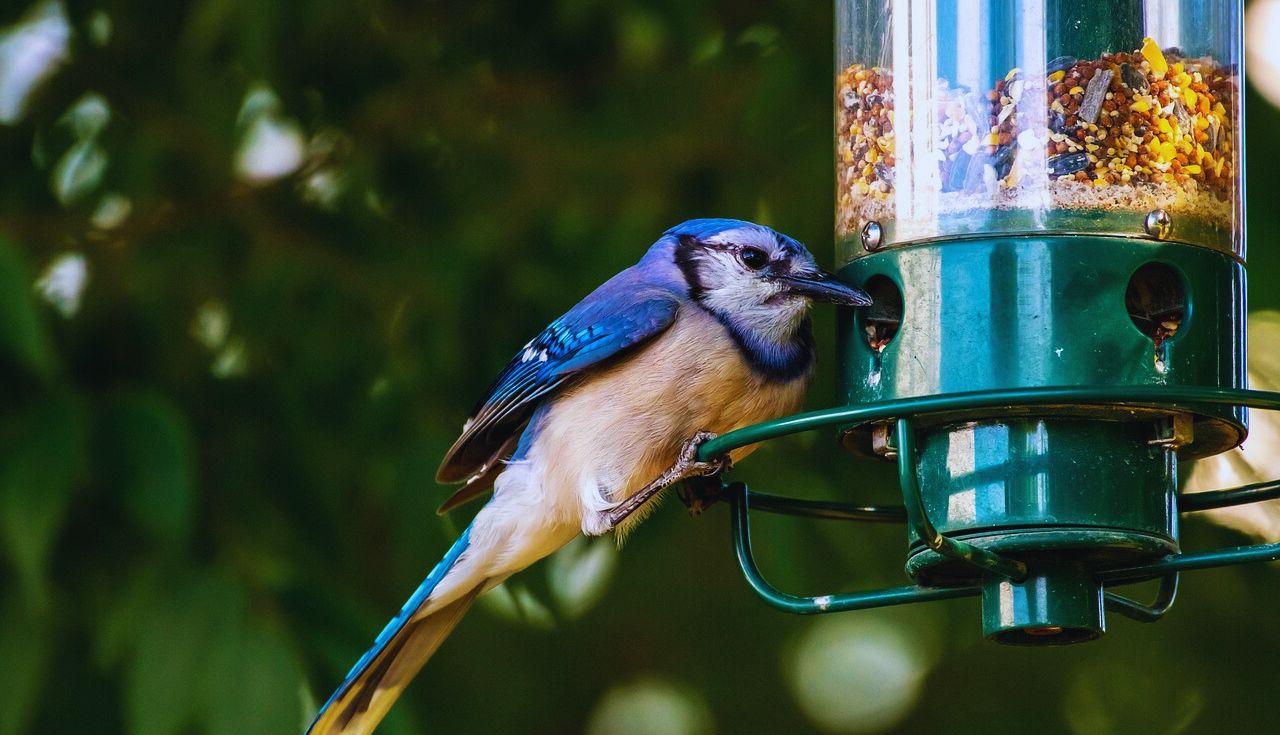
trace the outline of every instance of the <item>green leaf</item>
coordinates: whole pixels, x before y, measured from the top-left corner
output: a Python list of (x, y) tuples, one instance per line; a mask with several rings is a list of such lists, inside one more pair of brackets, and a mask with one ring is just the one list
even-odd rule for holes
[(215, 642), (206, 665), (206, 677), (203, 689), (206, 693), (205, 714), (206, 731), (211, 735), (245, 735), (299, 732), (305, 727), (311, 714), (299, 692), (303, 690), (304, 680), (301, 668), (281, 634), (257, 621), (250, 621), (248, 625), (229, 627)]
[(0, 239), (0, 361), (11, 361), (38, 375), (46, 375), (50, 370), (54, 361), (48, 336), (35, 308), (33, 297), (32, 281), (22, 257), (6, 242)]
[(169, 581), (159, 565), (145, 564), (134, 568), (127, 580), (116, 579), (112, 590), (113, 594), (110, 601), (96, 619), (93, 657), (103, 669), (109, 669), (117, 665), (132, 648), (138, 638), (147, 632), (139, 628), (138, 621), (146, 617), (148, 609), (167, 593)]
[(30, 602), (37, 606), (43, 606), (46, 582), (45, 574), (53, 544), (65, 518), (76, 482), (84, 467), (84, 419), (81, 405), (69, 395), (61, 395), (36, 405), (5, 429), (14, 429), (16, 436), (0, 453), (0, 542), (19, 573)]
[(17, 596), (10, 596), (0, 609), (0, 659), (3, 669), (3, 684), (0, 688), (0, 735), (24, 732), (45, 677), (50, 655), (47, 617), (24, 605)]
[(144, 528), (162, 540), (177, 541), (185, 537), (190, 524), (193, 507), (194, 448), (187, 419), (171, 401), (157, 394), (137, 394), (120, 399), (107, 413), (104, 430), (104, 440), (107, 450), (104, 455), (108, 473), (114, 480), (113, 489), (118, 492), (127, 511)]
[[(137, 735), (170, 735), (187, 731), (193, 722), (201, 704), (201, 691), (211, 654), (216, 648), (215, 641), (243, 615), (243, 597), (234, 585), (213, 577), (204, 577), (184, 585), (168, 596), (160, 596), (135, 619), (134, 645), (124, 684), (126, 722), (128, 731)], [(289, 697), (283, 692), (277, 696)]]

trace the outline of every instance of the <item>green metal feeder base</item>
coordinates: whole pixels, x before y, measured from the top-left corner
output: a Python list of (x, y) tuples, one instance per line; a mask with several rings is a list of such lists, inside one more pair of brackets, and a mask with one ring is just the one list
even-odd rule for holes
[[(932, 524), (918, 479), (913, 422), (928, 423), (929, 417), (956, 412), (983, 412), (999, 407), (1033, 410), (1038, 407), (1083, 404), (1111, 404), (1121, 408), (1185, 411), (1191, 406), (1245, 407), (1280, 411), (1280, 393), (1208, 387), (1114, 386), (1093, 388), (1047, 387), (990, 391), (878, 401), (860, 406), (825, 409), (760, 424), (722, 435), (700, 447), (699, 457), (708, 460), (740, 447), (799, 432), (892, 421), (896, 430), (898, 471), (904, 499), (903, 506), (863, 506), (761, 494), (735, 482), (724, 489), (732, 514), (732, 538), (744, 576), (763, 600), (783, 611), (800, 614), (818, 614), (976, 596), (982, 597), (984, 636), (1000, 643), (1028, 645), (1053, 645), (1089, 641), (1105, 632), (1104, 609), (1143, 623), (1157, 621), (1173, 606), (1180, 572), (1245, 563), (1280, 560), (1280, 543), (1148, 556), (1145, 561), (1130, 563), (1105, 562), (1068, 547), (1048, 556), (1036, 552), (1040, 543), (1059, 537), (1019, 532), (1019, 545), (999, 553), (942, 533)], [(973, 568), (968, 582), (943, 585), (920, 584), (843, 594), (801, 596), (779, 590), (764, 578), (755, 560), (750, 525), (750, 510), (834, 520), (908, 524), (913, 538), (922, 539), (936, 558)], [(1177, 513), (1183, 514), (1280, 498), (1280, 479), (1236, 488), (1174, 497)], [(1115, 593), (1113, 586), (1160, 579), (1159, 591), (1153, 603), (1141, 603)], [(1105, 539), (1107, 532), (1092, 528), (1089, 533)], [(1054, 558), (1065, 551), (1077, 559)]]
[[(916, 428), (919, 453), (916, 470), (926, 511), (939, 531), (982, 548), (1018, 558), (1067, 559), (1094, 564), (1136, 563), (1178, 551), (1174, 494), (1176, 475), (1174, 454), (1155, 442), (1159, 440), (1155, 422), (1071, 419), (1018, 419)], [(971, 583), (980, 577), (979, 570), (929, 549), (920, 538), (912, 538), (906, 571), (915, 580), (930, 584)]]

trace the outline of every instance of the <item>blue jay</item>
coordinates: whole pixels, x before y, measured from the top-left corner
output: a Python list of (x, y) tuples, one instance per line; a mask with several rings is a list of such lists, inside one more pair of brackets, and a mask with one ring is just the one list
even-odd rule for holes
[(321, 709), (308, 731), (311, 735), (370, 733), (478, 595), (569, 542), (578, 534), (626, 533), (650, 509), (649, 498), (680, 479), (713, 473), (748, 454), (754, 447), (740, 448), (721, 461), (697, 462), (696, 447), (710, 436), (791, 413), (800, 406), (815, 359), (808, 309), (815, 299), (850, 306), (869, 305), (870, 297), (819, 269), (803, 244), (764, 226), (732, 219), (697, 219), (669, 229), (635, 265), (614, 276), (525, 345), (500, 374), (441, 463), (437, 480), (463, 485), (441, 508), (441, 513), (492, 488), (494, 494)]

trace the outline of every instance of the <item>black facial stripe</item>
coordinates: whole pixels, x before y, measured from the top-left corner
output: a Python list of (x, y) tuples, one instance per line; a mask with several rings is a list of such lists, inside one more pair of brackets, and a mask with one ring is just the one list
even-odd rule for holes
[(688, 289), (689, 298), (700, 304), (706, 291), (698, 270), (696, 253), (704, 245), (691, 235), (681, 235), (678, 239), (679, 243), (675, 251), (675, 261), (684, 276)]

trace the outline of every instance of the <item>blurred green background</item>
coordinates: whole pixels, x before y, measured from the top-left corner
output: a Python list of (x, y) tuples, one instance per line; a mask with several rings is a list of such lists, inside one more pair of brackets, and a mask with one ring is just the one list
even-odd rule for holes
[[(0, 653), (0, 733), (288, 733), (299, 729), (442, 553), (474, 507), (440, 519), (434, 469), (474, 401), (517, 347), (598, 283), (632, 262), (667, 227), (693, 215), (755, 218), (800, 238), (830, 265), (832, 219), (831, 4), (810, 1), (266, 2), (251, 0), (57, 2), (12, 0), (0, 8), (0, 63), (42, 63), (51, 73), (28, 93), (12, 87), (16, 66), (0, 70)], [(1114, 618), (1103, 641), (1064, 649), (1024, 650), (982, 642), (975, 600), (818, 618), (791, 617), (771, 610), (750, 593), (733, 560), (723, 506), (693, 520), (669, 502), (616, 553), (609, 540), (577, 544), (484, 599), (426, 668), (389, 717), (384, 732), (541, 733), (1009, 732), (1072, 733), (1266, 732), (1274, 730), (1280, 575), (1258, 565), (1189, 575), (1174, 613), (1154, 627)], [(815, 594), (902, 583), (902, 530), (761, 517), (757, 533), (765, 572), (786, 588)], [(896, 490), (886, 467), (847, 458), (827, 435), (776, 441), (736, 473), (764, 490), (888, 501)], [(1280, 308), (1279, 112), (1253, 92), (1248, 101), (1250, 308)], [(1245, 542), (1240, 534), (1191, 518), (1183, 535), (1191, 548)], [(810, 401), (822, 405), (834, 394), (829, 360)], [(821, 352), (832, 354), (832, 314), (818, 319)]]

